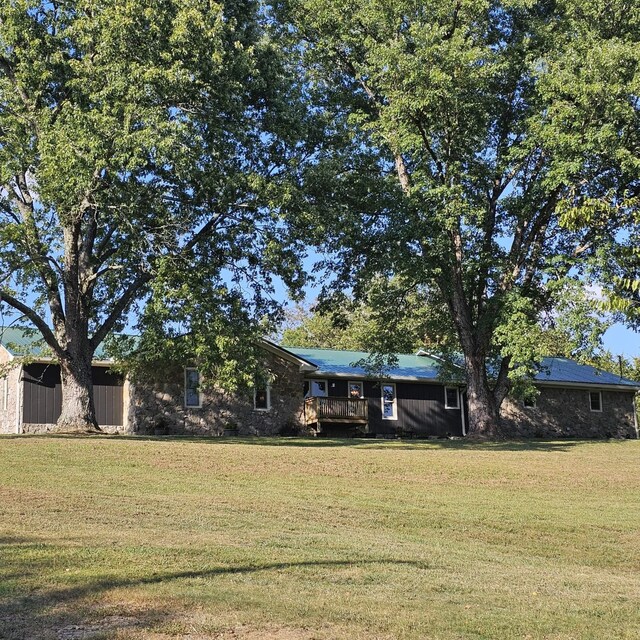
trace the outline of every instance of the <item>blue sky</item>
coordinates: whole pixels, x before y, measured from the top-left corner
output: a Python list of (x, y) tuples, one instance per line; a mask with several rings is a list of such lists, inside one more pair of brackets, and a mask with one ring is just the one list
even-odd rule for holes
[(640, 333), (633, 331), (618, 323), (608, 330), (604, 336), (604, 341), (605, 347), (615, 355), (622, 355), (628, 358), (635, 357), (640, 357)]

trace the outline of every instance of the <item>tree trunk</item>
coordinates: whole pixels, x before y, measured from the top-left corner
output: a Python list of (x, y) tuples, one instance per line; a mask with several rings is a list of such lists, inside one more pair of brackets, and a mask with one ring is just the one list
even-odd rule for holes
[(461, 344), (465, 360), (469, 425), (468, 437), (472, 439), (496, 439), (502, 436), (500, 428), (499, 409), (502, 398), (498, 398), (489, 385), (486, 367), (486, 358), (491, 334), (486, 332), (482, 333), (474, 323), (471, 311), (466, 299), (460, 269), (454, 269), (451, 278), (441, 282), (440, 287), (447, 301)]
[(466, 358), (467, 397), (468, 401), (469, 429), (468, 434), (469, 438), (484, 440), (497, 439), (503, 436), (500, 426), (499, 409), (494, 393), (490, 388), (486, 373), (485, 364), (478, 359)]
[(55, 432), (74, 433), (100, 432), (100, 428), (97, 423), (93, 395), (93, 384), (91, 370), (91, 356), (71, 358), (60, 362), (62, 393), (62, 411), (55, 428)]

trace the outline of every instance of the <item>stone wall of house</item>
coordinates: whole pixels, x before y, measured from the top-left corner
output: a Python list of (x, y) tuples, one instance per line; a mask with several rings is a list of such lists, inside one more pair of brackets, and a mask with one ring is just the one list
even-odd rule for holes
[(0, 433), (18, 433), (19, 426), (18, 419), (20, 397), (19, 394), (19, 379), (21, 370), (20, 366), (11, 361), (10, 356), (4, 348), (0, 346)]
[(201, 390), (202, 407), (184, 407), (184, 370), (175, 370), (166, 382), (149, 384), (130, 384), (128, 422), (133, 433), (143, 434), (236, 435), (262, 435), (297, 434), (303, 431), (302, 417), (303, 413), (303, 376), (298, 365), (268, 353), (266, 363), (271, 375), (270, 410), (254, 410), (253, 391), (230, 393), (215, 387), (206, 387), (206, 381)]
[(634, 394), (627, 392), (602, 390), (602, 412), (590, 411), (589, 390), (584, 389), (541, 387), (535, 407), (525, 408), (520, 400), (513, 398), (506, 398), (501, 409), (501, 417), (510, 437), (571, 438), (638, 438), (634, 421), (633, 402)]

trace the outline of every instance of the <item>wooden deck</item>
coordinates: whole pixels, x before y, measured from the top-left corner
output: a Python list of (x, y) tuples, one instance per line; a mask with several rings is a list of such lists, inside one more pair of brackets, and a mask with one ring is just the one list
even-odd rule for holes
[(368, 399), (362, 399), (341, 398), (329, 397), (310, 397), (305, 400), (305, 417), (307, 425), (315, 425), (320, 430), (323, 423), (335, 423), (359, 425), (363, 425), (365, 433), (368, 429)]

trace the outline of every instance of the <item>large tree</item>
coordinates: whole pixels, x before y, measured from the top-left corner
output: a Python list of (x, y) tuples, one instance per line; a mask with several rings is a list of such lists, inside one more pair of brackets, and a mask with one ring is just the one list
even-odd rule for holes
[(330, 238), (323, 245), (339, 254), (333, 266), (340, 281), (358, 293), (360, 285), (374, 277), (394, 275), (438, 291), (452, 318), (465, 362), (471, 435), (492, 437), (500, 434), (499, 408), (515, 376), (534, 352), (524, 339), (513, 340), (534, 324), (554, 291), (547, 283), (570, 274), (591, 240), (558, 225), (559, 204), (600, 189), (615, 172), (623, 181), (638, 129), (638, 8), (623, 0), (444, 0), (437, 2), (419, 0), (294, 0), (279, 4), (296, 38), (310, 82), (325, 99), (322, 107), (334, 114), (336, 138), (342, 142), (323, 158), (337, 180), (328, 190), (329, 175), (316, 168), (309, 174), (308, 211), (323, 210), (319, 229)]
[[(40, 334), (61, 368), (63, 404), (58, 426), (68, 431), (96, 428), (90, 365), (96, 349), (111, 332), (122, 327), (133, 305), (149, 302), (141, 324), (147, 329), (217, 334), (208, 342), (222, 353), (234, 341), (228, 320), (237, 328), (267, 307), (273, 274), (279, 274), (290, 284), (297, 284), (296, 251), (280, 242), (284, 224), (277, 211), (298, 134), (295, 91), (286, 74), (283, 55), (269, 33), (264, 8), (255, 0), (202, 3), (195, 0), (64, 0), (53, 2), (14, 0), (0, 5), (0, 301)], [(254, 285), (253, 314), (244, 307), (243, 292)]]
[(618, 314), (619, 319), (635, 330), (640, 330), (640, 139), (637, 140), (632, 179), (614, 182), (622, 182), (622, 189), (611, 182), (605, 185), (598, 195), (578, 195), (565, 205), (560, 221), (569, 228), (586, 229), (593, 239), (585, 255), (588, 259), (590, 271), (603, 286), (604, 302), (607, 309)]

